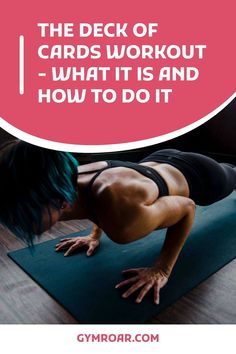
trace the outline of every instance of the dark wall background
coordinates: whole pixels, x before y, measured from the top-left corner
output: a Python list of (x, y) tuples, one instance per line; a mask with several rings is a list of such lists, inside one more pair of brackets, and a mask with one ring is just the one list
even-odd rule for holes
[(214, 158), (219, 161), (230, 162), (236, 164), (236, 98), (224, 109), (213, 118), (211, 120), (190, 132), (179, 137), (160, 144), (140, 149), (122, 152), (118, 152), (107, 154), (100, 153), (91, 155), (79, 154), (80, 161), (96, 161), (106, 159), (117, 159), (134, 161), (138, 161), (151, 152), (165, 148), (174, 148), (186, 151), (199, 152)]
[[(81, 163), (85, 163), (107, 159), (117, 159), (134, 161), (138, 161), (151, 152), (164, 148), (176, 148), (185, 151), (193, 151), (202, 153), (215, 158), (216, 160), (221, 161), (230, 162), (236, 164), (236, 98), (223, 110), (208, 122), (192, 131), (172, 140), (145, 148), (121, 152), (110, 153), (82, 154), (75, 154)], [(3, 130), (0, 128), (0, 144), (14, 138)]]

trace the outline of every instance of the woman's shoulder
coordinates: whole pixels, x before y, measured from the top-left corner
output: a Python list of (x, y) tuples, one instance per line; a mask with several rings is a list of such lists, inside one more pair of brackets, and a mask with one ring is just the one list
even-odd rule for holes
[(155, 201), (158, 197), (159, 191), (155, 183), (143, 176), (140, 176), (136, 171), (132, 170), (128, 170), (121, 167), (116, 167), (118, 168), (107, 169), (102, 172), (96, 179), (92, 187), (94, 195), (99, 199), (103, 200), (103, 202), (109, 202), (113, 204), (122, 206), (123, 207), (132, 205), (145, 204), (150, 204)]

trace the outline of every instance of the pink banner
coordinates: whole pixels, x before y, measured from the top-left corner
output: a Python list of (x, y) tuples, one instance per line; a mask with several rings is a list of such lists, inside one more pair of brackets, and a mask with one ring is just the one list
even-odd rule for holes
[(70, 0), (63, 2), (42, 0), (39, 2), (19, 1), (15, 3), (5, 2), (0, 13), (1, 46), (0, 87), (0, 123), (3, 128), (16, 135), (21, 132), (33, 137), (37, 143), (37, 137), (47, 142), (75, 145), (74, 151), (87, 151), (92, 144), (102, 151), (104, 145), (112, 144), (111, 150), (116, 150), (116, 145), (130, 148), (140, 141), (142, 146), (170, 138), (170, 134), (178, 135), (211, 117), (211, 113), (227, 101), (234, 97), (235, 87), (235, 37), (233, 27), (235, 20), (235, 1), (208, 2), (200, 0), (196, 2), (184, 1), (127, 1), (121, 0), (114, 2), (106, 0), (94, 1), (76, 1)]

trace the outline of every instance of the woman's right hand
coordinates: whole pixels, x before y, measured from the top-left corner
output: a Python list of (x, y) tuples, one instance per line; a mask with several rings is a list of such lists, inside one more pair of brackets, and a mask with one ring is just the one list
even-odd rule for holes
[(66, 251), (63, 256), (68, 256), (74, 253), (79, 249), (83, 247), (87, 248), (87, 256), (91, 256), (94, 252), (97, 247), (99, 246), (100, 242), (99, 238), (94, 237), (94, 235), (90, 235), (83, 237), (81, 237), (65, 238), (61, 240), (60, 241), (55, 247), (55, 251)]

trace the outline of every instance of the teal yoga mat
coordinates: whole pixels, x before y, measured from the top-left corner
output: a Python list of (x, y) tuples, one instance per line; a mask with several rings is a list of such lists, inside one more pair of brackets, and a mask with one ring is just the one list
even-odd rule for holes
[[(54, 253), (54, 247), (58, 240), (53, 240), (37, 245), (32, 254), (27, 248), (8, 253), (10, 257), (54, 298), (82, 323), (97, 324), (143, 323), (148, 320), (196, 286), (205, 279), (236, 257), (236, 193), (234, 192), (227, 198), (209, 207), (198, 207), (193, 229), (183, 249), (174, 269), (171, 277), (166, 287), (161, 290), (161, 302), (159, 306), (152, 304), (153, 296), (152, 291), (141, 304), (136, 304), (133, 297), (127, 300), (121, 298), (122, 291), (113, 287), (124, 278), (120, 271), (132, 267), (151, 266), (160, 251), (165, 234), (164, 230), (154, 232), (145, 238), (127, 245), (119, 245), (112, 242), (104, 235), (99, 251), (93, 257), (87, 257), (84, 252), (65, 258), (62, 253)], [(88, 230), (73, 235), (88, 235)]]

